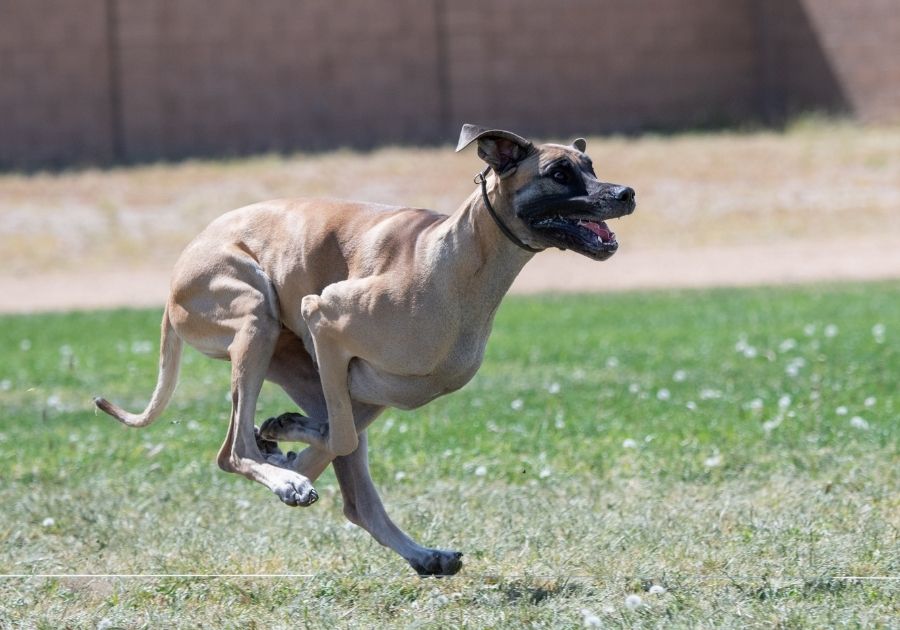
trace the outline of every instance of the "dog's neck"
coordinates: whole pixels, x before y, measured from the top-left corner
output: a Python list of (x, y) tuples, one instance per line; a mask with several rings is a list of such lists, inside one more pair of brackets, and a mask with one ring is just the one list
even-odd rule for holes
[[(534, 254), (521, 249), (504, 234), (489, 213), (479, 186), (466, 200), (457, 211), (450, 215), (440, 231), (439, 240), (453, 251), (455, 283), (457, 289), (492, 310), (496, 308), (518, 274)], [(502, 195), (494, 177), (488, 180), (488, 197), (496, 212), (502, 217), (509, 216), (507, 199)]]

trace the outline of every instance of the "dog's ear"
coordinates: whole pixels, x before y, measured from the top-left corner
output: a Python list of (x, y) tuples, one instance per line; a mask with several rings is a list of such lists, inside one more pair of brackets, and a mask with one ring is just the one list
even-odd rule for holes
[(479, 157), (487, 163), (498, 175), (503, 176), (511, 174), (515, 170), (515, 166), (533, 150), (533, 144), (524, 138), (511, 132), (497, 129), (491, 129), (465, 123), (462, 128), (456, 151), (458, 152), (473, 142), (477, 141)]
[(577, 138), (572, 142), (572, 146), (582, 153), (586, 151), (586, 140), (583, 138)]

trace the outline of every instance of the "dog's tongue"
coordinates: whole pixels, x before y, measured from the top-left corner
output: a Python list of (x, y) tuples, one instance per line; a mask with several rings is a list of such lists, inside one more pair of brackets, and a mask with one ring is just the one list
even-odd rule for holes
[(605, 222), (586, 221), (582, 220), (578, 225), (585, 227), (591, 231), (603, 241), (608, 241), (612, 240), (613, 236), (612, 232), (609, 229)]

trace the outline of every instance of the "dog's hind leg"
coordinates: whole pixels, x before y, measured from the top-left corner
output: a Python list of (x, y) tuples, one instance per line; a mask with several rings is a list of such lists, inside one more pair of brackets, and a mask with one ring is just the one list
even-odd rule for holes
[(223, 470), (239, 473), (268, 487), (286, 504), (307, 506), (319, 498), (307, 477), (268, 462), (261, 451), (255, 435), (254, 418), (257, 401), (280, 331), (280, 323), (270, 315), (260, 312), (247, 316), (229, 348), (229, 353), (232, 363), (232, 415), (227, 435), (218, 457), (218, 464)]
[(359, 434), (359, 446), (353, 453), (335, 459), (333, 465), (342, 492), (344, 503), (344, 513), (348, 519), (366, 530), (381, 544), (392, 549), (404, 558), (421, 575), (452, 575), (460, 570), (462, 563), (460, 552), (426, 548), (416, 543), (396, 525), (389, 518), (371, 479), (368, 465), (366, 432)]
[(311, 434), (316, 442), (323, 442), (328, 430), (327, 407), (317, 368), (298, 336), (283, 328), (277, 343), (276, 349), (268, 367), (266, 379), (280, 386), (296, 405), (302, 409), (306, 415), (295, 412), (287, 412), (276, 417), (267, 419), (260, 427), (260, 437), (266, 440), (278, 441), (308, 442), (307, 436)]
[(256, 435), (257, 442), (269, 462), (295, 471), (314, 482), (332, 461), (333, 456), (320, 448), (308, 448), (300, 453), (292, 452), (282, 453), (278, 446), (278, 441), (304, 441), (293, 439), (300, 433), (313, 432), (323, 437), (327, 430), (327, 408), (315, 364), (299, 338), (283, 328), (267, 370), (266, 379), (280, 386), (296, 405), (309, 415), (289, 412), (263, 422)]

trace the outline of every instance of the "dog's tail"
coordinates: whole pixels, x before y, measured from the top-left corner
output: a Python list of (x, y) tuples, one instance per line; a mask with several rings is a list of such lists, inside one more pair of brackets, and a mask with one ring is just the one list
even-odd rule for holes
[(177, 382), (183, 345), (183, 341), (176, 333), (171, 324), (167, 307), (162, 319), (161, 332), (159, 370), (157, 383), (149, 403), (144, 411), (139, 414), (132, 414), (101, 397), (94, 398), (94, 403), (99, 409), (112, 416), (124, 424), (134, 427), (142, 427), (148, 425), (159, 417), (168, 403), (175, 389)]

